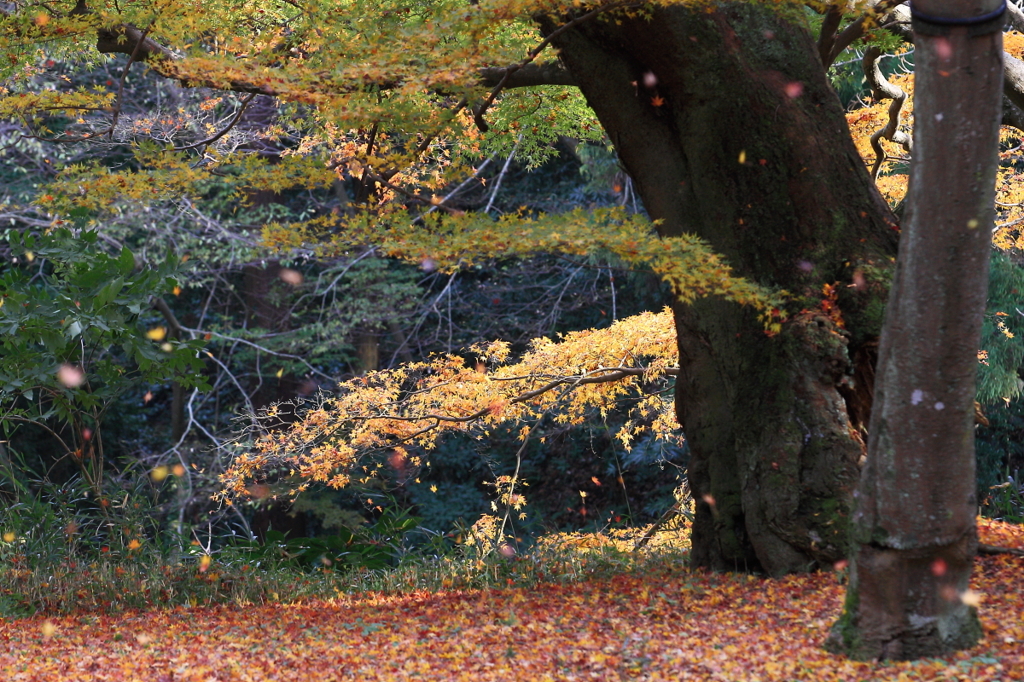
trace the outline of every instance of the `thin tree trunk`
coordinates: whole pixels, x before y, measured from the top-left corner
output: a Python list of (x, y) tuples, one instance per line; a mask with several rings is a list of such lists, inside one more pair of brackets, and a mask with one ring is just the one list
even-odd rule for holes
[[(867, 462), (860, 485), (854, 524), (855, 547), (845, 610), (830, 639), (830, 647), (860, 658), (912, 659), (972, 646), (982, 634), (971, 599), (965, 598), (977, 546), (974, 435), (975, 372), (986, 293), (1002, 95), (1002, 24), (997, 20), (984, 32), (977, 27), (940, 27), (916, 23), (914, 154), (898, 263), (881, 341)], [(965, 17), (993, 10), (996, 1), (915, 0), (914, 10), (935, 17)]]
[(360, 373), (365, 373), (378, 370), (380, 362), (379, 339), (379, 332), (368, 330), (363, 330), (357, 333), (357, 343), (358, 369)]
[[(875, 189), (851, 141), (842, 110), (823, 73), (814, 43), (806, 30), (751, 2), (691, 9), (679, 6), (652, 10), (651, 16), (590, 21), (555, 37), (559, 53), (610, 136), (649, 213), (665, 236), (691, 232), (705, 238), (741, 274), (765, 285), (787, 289), (793, 296), (790, 320), (779, 335), (771, 339), (754, 312), (715, 298), (675, 308), (680, 352), (677, 411), (691, 448), (690, 484), (696, 500), (692, 563), (721, 570), (764, 570), (772, 574), (803, 570), (840, 558), (846, 550), (848, 521), (863, 446), (843, 397), (855, 398), (850, 351), (869, 347), (880, 330), (896, 234), (891, 213)], [(834, 286), (839, 312), (829, 310), (825, 285)], [(548, 31), (558, 24), (539, 20)]]

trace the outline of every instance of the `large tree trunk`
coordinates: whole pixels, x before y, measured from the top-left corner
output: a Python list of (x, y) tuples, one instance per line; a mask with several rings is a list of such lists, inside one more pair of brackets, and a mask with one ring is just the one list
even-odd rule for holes
[[(975, 521), (974, 397), (977, 351), (986, 296), (1001, 104), (1002, 56), (1001, 21), (984, 28), (917, 26), (914, 152), (899, 258), (879, 353), (878, 378), (867, 465), (860, 485), (854, 527), (856, 543), (845, 611), (830, 640), (831, 647), (864, 658), (919, 658), (974, 645), (981, 632), (971, 600), (965, 598), (977, 544)], [(996, 1), (914, 0), (914, 10), (938, 17), (981, 15), (996, 8)]]
[[(711, 7), (654, 9), (651, 17), (594, 19), (555, 37), (560, 54), (610, 136), (649, 213), (665, 236), (693, 232), (710, 242), (745, 277), (792, 293), (791, 315), (780, 334), (770, 338), (755, 312), (716, 298), (676, 308), (681, 367), (676, 407), (692, 452), (690, 484), (697, 501), (692, 557), (695, 565), (728, 570), (764, 570), (774, 575), (807, 569), (842, 557), (847, 547), (848, 518), (863, 449), (855, 418), (865, 406), (845, 403), (844, 394), (854, 400), (852, 352), (870, 364), (872, 344), (879, 330), (897, 234), (891, 213), (875, 189), (851, 141), (841, 107), (827, 82), (808, 32), (752, 2)], [(824, 302), (824, 286), (834, 284), (846, 330)]]

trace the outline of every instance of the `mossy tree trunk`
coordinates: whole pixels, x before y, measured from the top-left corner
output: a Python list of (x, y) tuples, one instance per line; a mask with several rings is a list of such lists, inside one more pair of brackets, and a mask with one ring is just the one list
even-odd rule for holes
[[(862, 658), (921, 658), (974, 645), (981, 633), (972, 601), (966, 596), (977, 544), (975, 517), (974, 394), (982, 315), (985, 308), (1001, 105), (1002, 57), (1001, 21), (995, 20), (986, 28), (915, 23), (916, 66), (914, 151), (899, 258), (879, 351), (878, 378), (867, 459), (854, 518), (854, 549), (846, 608), (830, 639), (831, 648)], [(996, 10), (997, 1), (915, 0), (913, 10), (935, 17), (968, 17)]]
[[(608, 17), (587, 22), (554, 37), (559, 53), (610, 136), (651, 217), (658, 220), (663, 234), (695, 233), (710, 242), (743, 276), (793, 294), (789, 320), (779, 335), (770, 338), (754, 311), (715, 298), (676, 308), (681, 367), (676, 407), (692, 452), (690, 484), (697, 502), (692, 554), (694, 565), (727, 570), (764, 570), (776, 576), (838, 560), (846, 552), (848, 520), (864, 447), (856, 423), (866, 407), (857, 403), (855, 355), (870, 369), (871, 349), (879, 331), (897, 235), (893, 217), (871, 181), (851, 141), (842, 109), (825, 76), (807, 29), (753, 3), (736, 3), (706, 8), (662, 7), (643, 17)], [(831, 310), (826, 285), (838, 292), (838, 310)], [(549, 31), (559, 24), (540, 20)]]

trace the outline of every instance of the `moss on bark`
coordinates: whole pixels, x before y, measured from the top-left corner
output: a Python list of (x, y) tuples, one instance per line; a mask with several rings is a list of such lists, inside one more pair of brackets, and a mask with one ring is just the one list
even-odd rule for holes
[[(694, 233), (709, 241), (742, 276), (791, 292), (790, 318), (779, 336), (769, 337), (754, 312), (715, 298), (675, 307), (681, 359), (676, 408), (692, 449), (690, 484), (698, 501), (693, 536), (694, 564), (722, 570), (764, 570), (774, 575), (811, 568), (844, 555), (845, 527), (864, 444), (851, 424), (841, 389), (849, 388), (854, 374), (850, 344), (867, 345), (877, 336), (896, 236), (893, 217), (871, 181), (851, 141), (842, 109), (826, 80), (806, 28), (753, 3), (732, 3), (694, 10), (683, 7), (657, 8), (646, 18), (623, 17), (586, 23), (555, 38), (560, 54), (608, 132), (651, 217), (660, 220), (663, 234)], [(846, 329), (822, 306), (824, 285), (835, 285)]]

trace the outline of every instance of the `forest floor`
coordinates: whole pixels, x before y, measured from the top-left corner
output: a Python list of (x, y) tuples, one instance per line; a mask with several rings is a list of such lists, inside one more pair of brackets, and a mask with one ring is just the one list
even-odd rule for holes
[[(996, 555), (979, 557), (972, 585), (984, 629), (984, 640), (972, 650), (936, 659), (904, 663), (858, 663), (825, 652), (821, 646), (841, 607), (845, 589), (841, 573), (821, 572), (775, 580), (736, 574), (724, 575), (680, 569), (622, 575), (566, 584), (541, 583), (529, 588), (371, 593), (290, 604), (190, 608), (105, 615), (80, 615), (0, 620), (0, 680), (53, 682), (132, 681), (160, 682), (262, 680), (719, 680), (725, 682), (915, 680), (1011, 681), (1024, 679), (1024, 556)], [(993, 545), (1024, 548), (1024, 527), (981, 520), (981, 541)]]

